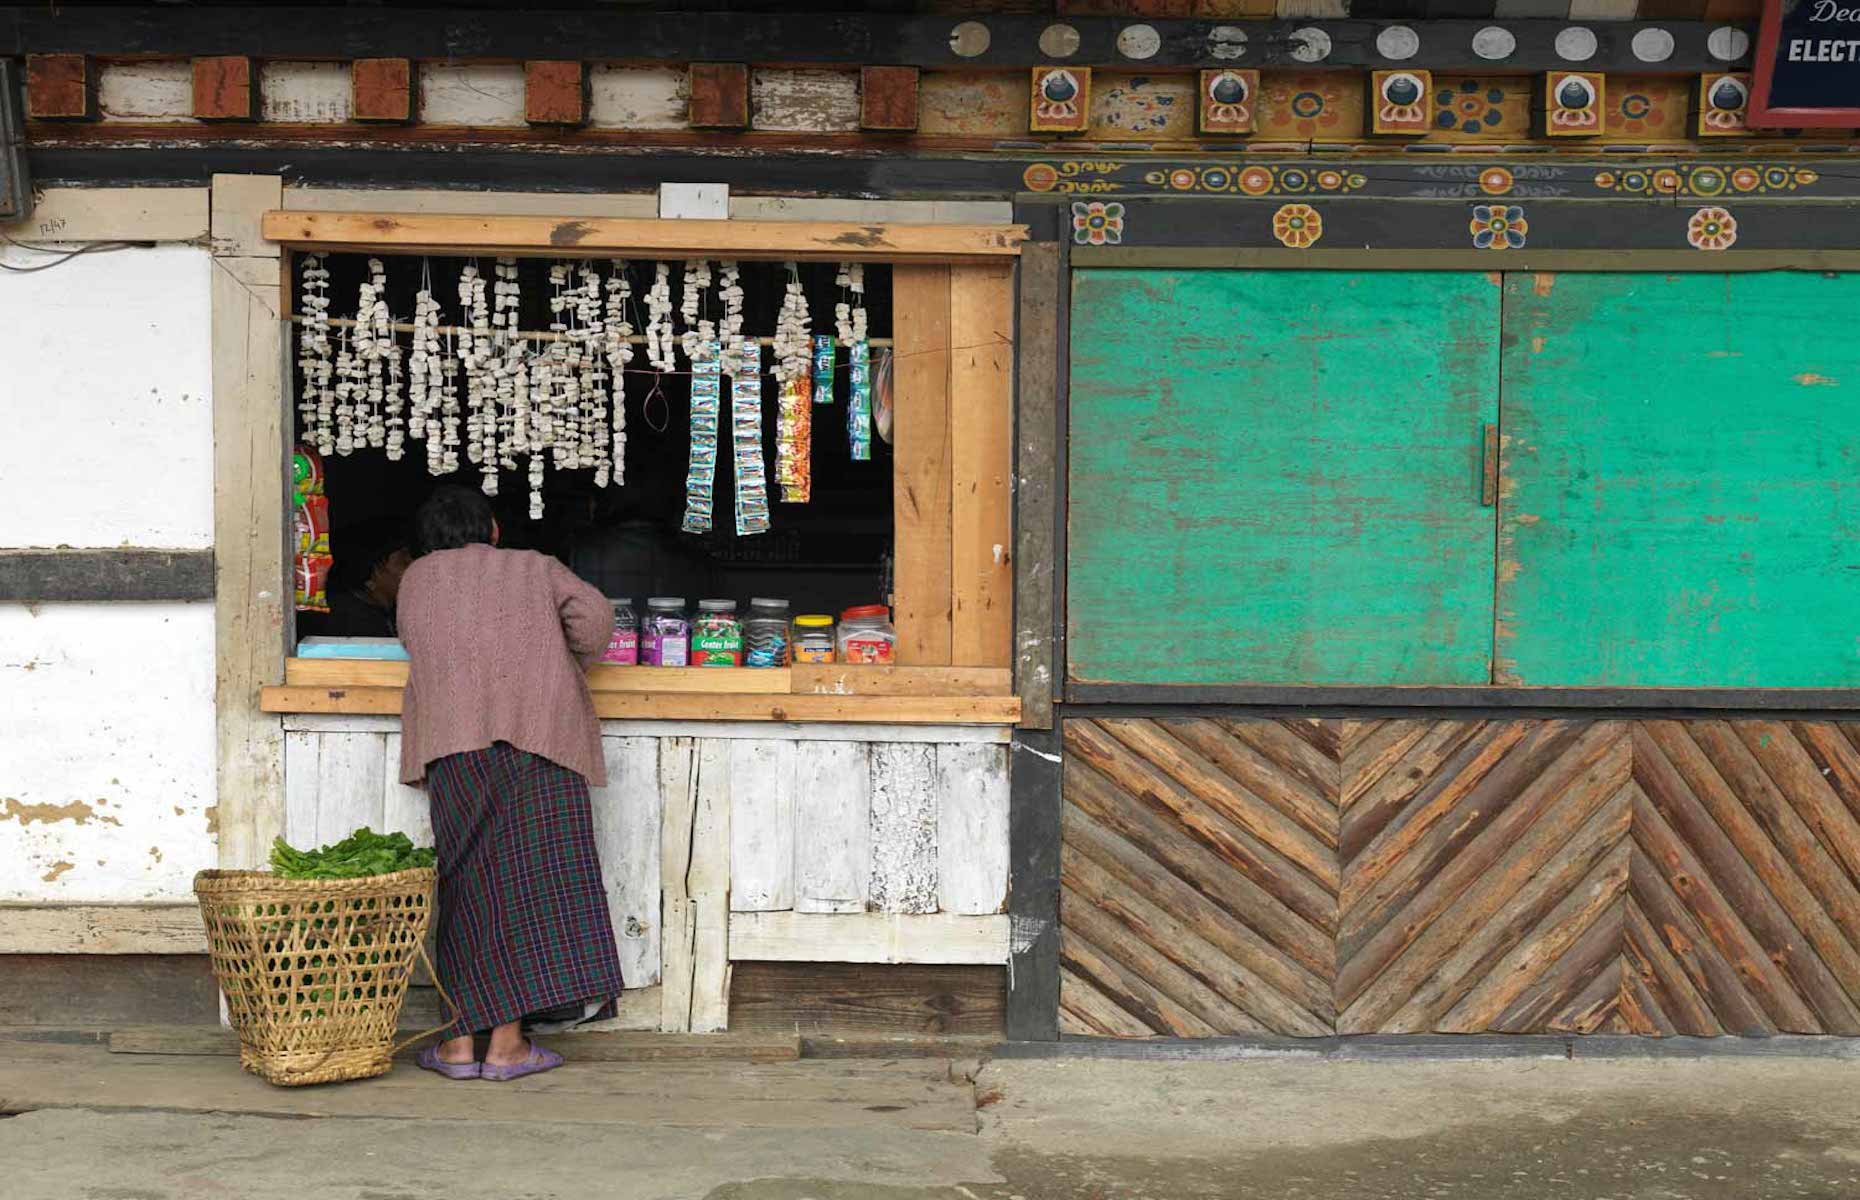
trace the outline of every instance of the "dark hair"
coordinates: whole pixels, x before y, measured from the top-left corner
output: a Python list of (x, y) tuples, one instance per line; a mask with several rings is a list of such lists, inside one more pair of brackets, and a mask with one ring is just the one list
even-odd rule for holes
[(417, 549), (421, 555), (436, 551), (457, 548), (476, 543), (491, 543), (493, 536), (494, 519), (491, 505), (479, 491), (456, 485), (445, 485), (436, 489), (420, 507), (415, 520)]

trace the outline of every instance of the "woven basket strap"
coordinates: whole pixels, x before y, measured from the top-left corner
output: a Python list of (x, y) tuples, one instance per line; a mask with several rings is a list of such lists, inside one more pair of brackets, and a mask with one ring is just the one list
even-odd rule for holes
[(451, 1016), (444, 1024), (410, 1036), (395, 1045), (393, 1051), (396, 1055), (408, 1047), (455, 1025), (462, 1019), (462, 1011), (445, 989), (427, 953), (423, 939), (416, 943), (416, 952), (420, 962), (424, 963), (441, 999), (450, 1011)]

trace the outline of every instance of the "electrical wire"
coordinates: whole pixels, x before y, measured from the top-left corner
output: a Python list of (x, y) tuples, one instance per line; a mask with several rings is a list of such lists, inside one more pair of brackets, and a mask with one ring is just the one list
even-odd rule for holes
[(19, 241), (0, 233), (0, 241), (19, 248), (39, 253), (60, 255), (52, 261), (32, 266), (17, 266), (0, 260), (0, 269), (13, 273), (33, 273), (51, 269), (64, 264), (77, 257), (94, 252), (154, 247), (154, 242), (121, 241), (89, 243), (71, 251), (60, 251), (47, 247)]

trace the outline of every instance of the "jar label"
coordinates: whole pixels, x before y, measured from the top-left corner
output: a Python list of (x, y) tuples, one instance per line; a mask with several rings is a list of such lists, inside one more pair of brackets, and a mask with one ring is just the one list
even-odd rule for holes
[(688, 641), (685, 636), (659, 634), (647, 637), (645, 644), (645, 660), (648, 665), (663, 666), (688, 666)]
[(890, 639), (881, 637), (868, 638), (853, 637), (846, 639), (844, 646), (845, 662), (856, 664), (890, 664), (894, 659), (893, 644)]
[(601, 662), (609, 664), (626, 665), (636, 665), (639, 657), (639, 639), (636, 631), (616, 629), (612, 635), (608, 646), (601, 656)]

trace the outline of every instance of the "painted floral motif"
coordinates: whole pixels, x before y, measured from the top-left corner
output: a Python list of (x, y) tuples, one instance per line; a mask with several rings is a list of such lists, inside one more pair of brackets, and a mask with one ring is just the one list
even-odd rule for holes
[(1072, 203), (1073, 236), (1075, 243), (1089, 245), (1116, 245), (1121, 243), (1124, 224), (1124, 205), (1116, 202), (1091, 201)]
[(1286, 78), (1280, 77), (1272, 79), (1264, 85), (1260, 132), (1281, 135), (1291, 134), (1309, 138), (1333, 131), (1343, 133), (1338, 127), (1344, 119), (1345, 96), (1339, 76), (1332, 74), (1309, 74)]
[(1438, 128), (1466, 133), (1476, 133), (1505, 126), (1503, 107), (1506, 97), (1502, 88), (1474, 79), (1465, 79), (1455, 85), (1438, 89), (1436, 93), (1434, 123)]
[(1515, 205), (1478, 205), (1473, 208), (1470, 230), (1475, 248), (1499, 250), (1522, 248), (1526, 243), (1528, 226), (1523, 207)]
[(1723, 251), (1737, 241), (1737, 221), (1727, 210), (1721, 207), (1712, 206), (1698, 209), (1688, 221), (1687, 236), (1689, 244), (1696, 249), (1707, 251)]
[(1505, 195), (1511, 191), (1515, 182), (1513, 173), (1507, 168), (1496, 166), (1486, 168), (1480, 173), (1478, 182), (1481, 191), (1489, 195)]
[(1171, 191), (1254, 196), (1297, 194), (1338, 194), (1359, 191), (1368, 183), (1366, 174), (1329, 168), (1314, 170), (1299, 166), (1274, 167), (1261, 164), (1234, 167), (1224, 166), (1174, 167), (1148, 170), (1143, 180), (1149, 187), (1167, 187)]
[(1278, 241), (1290, 248), (1299, 249), (1308, 247), (1319, 241), (1322, 235), (1322, 221), (1320, 215), (1309, 204), (1291, 203), (1280, 206), (1273, 217), (1273, 232)]
[(1819, 181), (1818, 172), (1804, 167), (1776, 166), (1761, 167), (1748, 165), (1727, 168), (1713, 164), (1654, 169), (1630, 168), (1598, 172), (1593, 178), (1594, 186), (1603, 191), (1628, 194), (1715, 197), (1729, 190), (1741, 193), (1789, 192), (1810, 187)]

